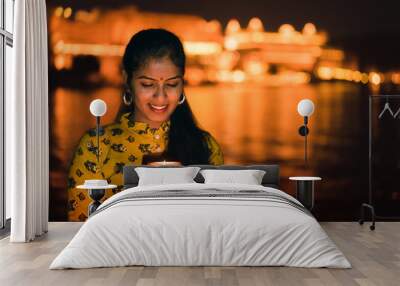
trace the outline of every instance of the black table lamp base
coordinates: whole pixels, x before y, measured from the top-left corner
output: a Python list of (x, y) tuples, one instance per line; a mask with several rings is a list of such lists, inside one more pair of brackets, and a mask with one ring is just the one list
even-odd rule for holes
[(296, 181), (297, 185), (296, 190), (297, 188), (297, 194), (296, 194), (298, 199), (308, 210), (312, 210), (314, 206), (314, 182), (312, 181)]
[(88, 207), (88, 214), (89, 216), (97, 210), (101, 203), (100, 201), (103, 197), (105, 194), (105, 189), (90, 189), (89, 191), (89, 195), (93, 200), (93, 201)]

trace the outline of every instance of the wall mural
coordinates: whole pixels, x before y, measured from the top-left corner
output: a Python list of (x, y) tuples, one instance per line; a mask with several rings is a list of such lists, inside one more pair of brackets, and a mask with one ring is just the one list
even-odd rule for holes
[[(255, 16), (245, 23), (232, 18), (228, 21), (208, 20), (195, 14), (157, 12), (126, 4), (113, 8), (103, 5), (90, 7), (70, 6), (48, 3), (51, 134), (50, 220), (84, 221), (88, 218), (87, 208), (91, 200), (87, 191), (75, 188), (86, 179), (104, 179), (118, 187), (106, 191), (104, 199), (122, 190), (122, 167), (127, 164), (145, 164), (157, 162), (232, 164), (279, 164), (281, 169), (281, 189), (294, 195), (296, 185), (287, 178), (291, 176), (310, 175), (322, 177), (322, 181), (316, 183), (316, 202), (313, 211), (319, 220), (353, 220), (358, 217), (360, 204), (368, 199), (368, 94), (384, 92), (386, 87), (399, 88), (400, 72), (393, 70), (384, 72), (362, 66), (358, 57), (341, 46), (330, 43), (329, 31), (321, 31), (315, 23), (305, 22), (300, 28), (283, 22), (277, 30), (266, 30), (267, 22)], [(297, 133), (304, 120), (297, 112), (297, 104), (306, 97), (314, 102), (315, 110), (308, 123), (308, 164), (304, 165), (304, 138)], [(89, 106), (94, 99), (101, 99), (107, 104), (107, 111), (101, 118), (99, 145), (96, 140), (96, 118), (90, 113)], [(398, 192), (390, 200), (400, 200)], [(162, 29), (144, 33), (139, 30)], [(183, 63), (183, 50), (187, 63)]]

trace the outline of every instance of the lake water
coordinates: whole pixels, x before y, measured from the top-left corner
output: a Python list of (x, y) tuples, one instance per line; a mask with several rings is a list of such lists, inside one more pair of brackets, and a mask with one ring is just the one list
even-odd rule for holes
[[(287, 179), (291, 176), (308, 175), (320, 176), (324, 179), (316, 184), (316, 203), (313, 212), (319, 220), (351, 220), (358, 217), (360, 205), (368, 196), (368, 96), (361, 86), (355, 84), (339, 82), (340, 83), (324, 83), (279, 87), (271, 87), (246, 83), (191, 87), (187, 87), (185, 91), (189, 102), (200, 125), (214, 136), (222, 147), (226, 164), (256, 164), (279, 163), (281, 170), (281, 188), (292, 195), (295, 191), (295, 185)], [(66, 216), (66, 174), (73, 151), (80, 137), (86, 130), (95, 126), (95, 120), (89, 112), (89, 103), (96, 98), (101, 98), (108, 103), (108, 111), (101, 121), (105, 124), (113, 121), (120, 105), (120, 89), (113, 87), (87, 90), (56, 88), (51, 97), (51, 167), (50, 220), (64, 220)], [(304, 168), (304, 138), (297, 133), (304, 120), (297, 114), (297, 103), (304, 98), (310, 98), (315, 104), (316, 109), (309, 121), (310, 134), (308, 138), (309, 168)]]

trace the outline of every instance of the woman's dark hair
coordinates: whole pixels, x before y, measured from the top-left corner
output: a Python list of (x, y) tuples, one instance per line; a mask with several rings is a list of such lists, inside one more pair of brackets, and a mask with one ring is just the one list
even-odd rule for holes
[[(129, 89), (133, 74), (151, 59), (158, 59), (168, 57), (179, 69), (183, 77), (185, 70), (185, 55), (182, 43), (176, 35), (164, 29), (148, 29), (136, 33), (130, 40), (125, 50), (122, 64), (127, 76), (127, 80), (126, 84)], [(168, 136), (168, 144), (164, 156), (169, 160), (173, 160), (180, 161), (183, 165), (196, 164), (210, 164), (209, 160), (211, 151), (207, 143), (208, 132), (201, 129), (198, 125), (187, 100), (182, 104), (178, 105), (172, 114), (170, 119), (171, 123)], [(134, 104), (121, 109), (118, 116), (120, 117), (123, 113), (130, 112), (132, 116), (134, 112)]]

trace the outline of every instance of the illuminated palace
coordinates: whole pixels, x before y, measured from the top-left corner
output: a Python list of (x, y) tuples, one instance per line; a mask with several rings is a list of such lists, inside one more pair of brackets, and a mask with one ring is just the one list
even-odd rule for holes
[[(51, 50), (53, 54), (52, 64), (56, 70), (76, 75), (81, 70), (85, 70), (87, 79), (110, 84), (121, 84), (120, 64), (124, 49), (131, 36), (137, 31), (148, 28), (165, 28), (175, 33), (182, 39), (188, 59), (186, 80), (188, 84), (195, 85), (209, 83), (254, 81), (260, 84), (273, 85), (309, 83), (312, 79), (324, 80), (333, 79), (367, 83), (372, 80), (380, 81), (380, 74), (366, 74), (358, 71), (356, 60), (348, 56), (341, 50), (327, 46), (327, 33), (318, 31), (314, 24), (306, 23), (301, 31), (297, 31), (290, 24), (283, 24), (276, 33), (264, 31), (264, 26), (260, 19), (252, 18), (246, 27), (241, 27), (237, 20), (230, 20), (224, 30), (217, 20), (207, 21), (201, 17), (190, 15), (144, 12), (133, 6), (117, 9), (94, 9), (90, 11), (79, 10), (75, 11), (69, 7), (58, 7), (52, 10), (49, 18)], [(91, 73), (80, 66), (85, 63), (92, 62), (94, 67)]]

